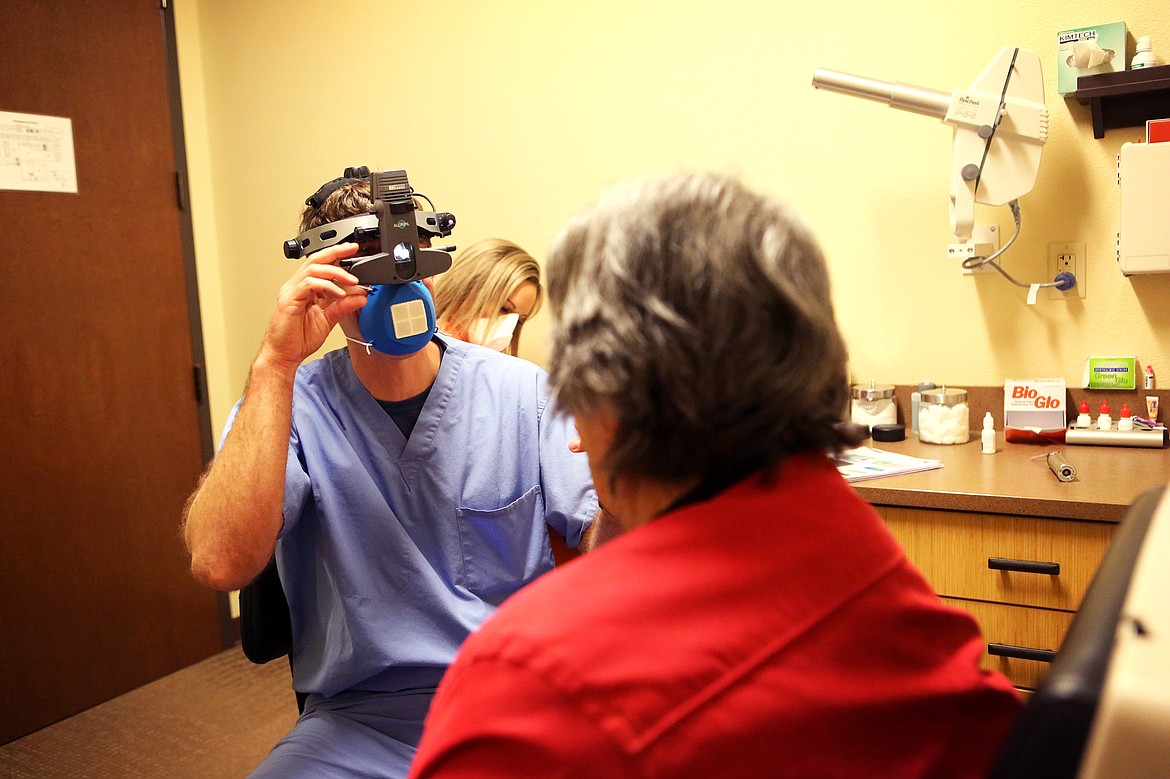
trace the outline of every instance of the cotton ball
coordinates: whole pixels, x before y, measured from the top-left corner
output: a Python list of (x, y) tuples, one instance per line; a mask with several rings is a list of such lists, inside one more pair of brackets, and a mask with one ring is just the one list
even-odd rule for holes
[(969, 439), (969, 407), (967, 403), (960, 403), (953, 406), (947, 406), (940, 404), (921, 405), (919, 413), (919, 439), (926, 443), (949, 444), (966, 443)]

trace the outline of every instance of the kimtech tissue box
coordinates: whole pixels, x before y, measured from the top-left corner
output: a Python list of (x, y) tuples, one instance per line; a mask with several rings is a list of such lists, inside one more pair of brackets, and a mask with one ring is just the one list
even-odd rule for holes
[(1082, 76), (1124, 71), (1126, 67), (1127, 33), (1125, 21), (1066, 30), (1058, 33), (1058, 92), (1063, 95), (1076, 91), (1078, 78)]

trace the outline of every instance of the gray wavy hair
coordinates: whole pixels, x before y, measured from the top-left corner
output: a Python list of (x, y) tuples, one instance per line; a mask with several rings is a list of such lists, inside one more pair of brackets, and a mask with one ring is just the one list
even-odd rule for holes
[(840, 425), (847, 402), (846, 349), (834, 318), (826, 263), (810, 232), (789, 208), (748, 189), (737, 179), (719, 174), (695, 173), (640, 181), (615, 188), (567, 226), (554, 241), (546, 266), (553, 327), (550, 374), (561, 409), (571, 414), (611, 407), (619, 425), (608, 462), (614, 479), (631, 476), (668, 481), (691, 479), (727, 483), (776, 465), (790, 452), (838, 449), (858, 443), (854, 434)]

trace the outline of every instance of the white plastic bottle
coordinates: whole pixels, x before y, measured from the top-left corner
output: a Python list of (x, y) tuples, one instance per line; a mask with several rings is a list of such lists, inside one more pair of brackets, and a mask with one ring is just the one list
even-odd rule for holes
[(1088, 429), (1092, 427), (1092, 422), (1090, 414), (1090, 409), (1087, 400), (1082, 400), (1079, 408), (1079, 412), (1076, 423), (1076, 427), (1082, 429)]
[(1111, 410), (1107, 401), (1104, 401), (1099, 408), (1099, 415), (1097, 421), (1097, 428), (1104, 431), (1110, 430), (1112, 426)]
[(996, 433), (994, 429), (994, 422), (990, 412), (986, 412), (983, 422), (983, 429), (981, 435), (982, 454), (994, 454), (996, 451)]
[(1143, 36), (1138, 39), (1135, 49), (1135, 54), (1131, 62), (1131, 69), (1138, 69), (1156, 66), (1157, 62), (1156, 58), (1152, 50), (1152, 44), (1149, 36)]
[(1131, 411), (1127, 403), (1123, 403), (1121, 408), (1119, 417), (1117, 421), (1117, 430), (1122, 432), (1134, 430), (1134, 424)]

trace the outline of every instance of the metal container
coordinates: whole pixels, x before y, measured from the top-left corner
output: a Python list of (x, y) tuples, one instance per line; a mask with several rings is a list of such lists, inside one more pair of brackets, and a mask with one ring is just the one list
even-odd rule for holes
[(851, 391), (851, 422), (862, 425), (871, 430), (875, 424), (895, 424), (897, 420), (897, 410), (894, 399), (894, 385), (886, 384), (877, 384), (871, 381), (870, 385), (858, 384), (853, 385)]
[(919, 415), (919, 440), (926, 443), (943, 444), (958, 444), (967, 443), (970, 439), (970, 415), (966, 389), (944, 387), (938, 389), (926, 390), (921, 393), (921, 403)]

